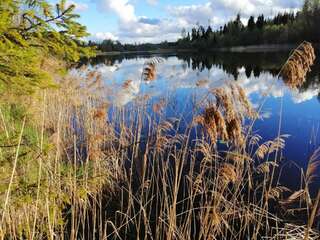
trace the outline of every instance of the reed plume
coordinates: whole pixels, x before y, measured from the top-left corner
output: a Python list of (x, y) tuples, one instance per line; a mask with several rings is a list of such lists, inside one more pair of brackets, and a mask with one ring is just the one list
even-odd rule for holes
[(158, 64), (163, 62), (163, 59), (161, 58), (155, 57), (149, 60), (144, 63), (142, 75), (142, 79), (147, 82), (154, 81), (156, 78), (156, 67)]
[(317, 170), (319, 169), (320, 163), (320, 148), (318, 148), (312, 155), (309, 160), (306, 172), (306, 184), (309, 184), (313, 182), (317, 177)]
[(240, 103), (244, 108), (248, 117), (252, 119), (254, 119), (258, 117), (257, 115), (258, 115), (256, 111), (253, 108), (251, 103), (247, 97), (245, 92), (243, 88), (236, 84), (231, 84), (231, 86), (232, 94), (237, 98)]
[(154, 64), (150, 63), (144, 68), (144, 80), (147, 81), (152, 81), (156, 79), (156, 68)]
[(133, 81), (130, 79), (126, 80), (122, 85), (122, 88), (125, 89), (129, 89), (130, 88)]
[[(208, 134), (212, 142), (215, 143), (219, 139), (226, 141), (232, 141), (234, 144), (239, 145), (243, 144), (244, 140), (244, 136), (242, 132), (242, 122), (245, 117), (252, 117), (256, 115), (256, 113), (251, 106), (243, 90), (240, 86), (234, 85), (230, 85), (232, 95), (226, 89), (222, 88), (211, 89), (211, 92), (214, 96), (216, 100), (215, 104), (209, 103), (205, 109), (203, 116), (196, 117), (196, 122), (202, 125)], [(243, 114), (238, 108), (241, 107), (246, 110)]]
[(315, 54), (314, 49), (311, 43), (305, 41), (297, 47), (293, 52), (284, 66), (280, 72), (280, 74), (283, 78), (285, 83), (291, 88), (296, 88), (301, 86), (304, 82), (306, 78), (307, 73), (311, 71), (311, 67), (313, 64), (316, 58)]
[(155, 113), (160, 113), (164, 110), (166, 103), (165, 99), (161, 99), (159, 102), (155, 103), (154, 103), (152, 108)]
[(226, 163), (225, 165), (224, 163), (220, 170), (220, 174), (221, 178), (225, 184), (228, 184), (230, 182), (235, 183), (237, 179), (237, 174), (235, 166)]
[(244, 136), (242, 132), (242, 123), (241, 119), (237, 118), (234, 118), (227, 122), (227, 129), (230, 139), (232, 139), (234, 143), (240, 146), (244, 143)]
[(216, 141), (218, 137), (217, 126), (216, 121), (215, 123), (214, 113), (216, 110), (216, 108), (214, 107), (209, 107), (205, 109), (204, 118), (204, 125), (207, 130), (208, 133), (212, 141)]
[(222, 140), (227, 140), (229, 139), (229, 135), (227, 131), (227, 128), (226, 123), (221, 112), (219, 110), (215, 110), (213, 113), (214, 119), (217, 126), (218, 131), (220, 136)]
[(224, 88), (215, 88), (217, 89), (213, 89), (212, 92), (216, 99), (216, 103), (217, 107), (223, 106), (225, 112), (225, 116), (227, 120), (231, 120), (235, 118), (236, 113), (235, 112), (235, 106), (233, 105), (231, 96), (227, 92)]
[(198, 87), (202, 87), (206, 86), (209, 82), (209, 80), (207, 79), (200, 79), (196, 82), (196, 86)]

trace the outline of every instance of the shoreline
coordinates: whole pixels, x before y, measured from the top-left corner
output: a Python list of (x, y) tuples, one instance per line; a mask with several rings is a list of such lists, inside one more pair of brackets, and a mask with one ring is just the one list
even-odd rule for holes
[(294, 49), (299, 45), (295, 44), (267, 44), (265, 45), (259, 45), (239, 46), (229, 47), (217, 48), (213, 49), (213, 51), (220, 52), (224, 52), (243, 53), (254, 53), (269, 52), (273, 52), (290, 51)]
[(127, 55), (134, 54), (138, 55), (143, 54), (168, 54), (187, 53), (192, 53), (199, 52), (194, 50), (188, 49), (158, 49), (156, 50), (151, 50), (133, 51), (121, 51), (103, 52), (99, 52), (98, 51), (97, 56), (110, 56)]
[[(266, 52), (264, 53), (277, 52), (288, 52), (296, 48), (299, 44), (266, 44), (264, 45), (257, 45), (239, 46), (216, 48), (207, 49), (209, 50), (206, 52), (219, 52), (240, 53), (261, 53)], [(189, 53), (199, 53), (203, 52), (202, 50), (190, 49), (159, 49), (155, 50), (151, 50), (131, 51), (123, 51), (101, 52), (97, 53), (97, 56), (112, 56), (125, 55), (134, 54), (138, 55), (143, 54), (166, 54)], [(312, 44), (316, 50), (320, 50), (320, 44)]]

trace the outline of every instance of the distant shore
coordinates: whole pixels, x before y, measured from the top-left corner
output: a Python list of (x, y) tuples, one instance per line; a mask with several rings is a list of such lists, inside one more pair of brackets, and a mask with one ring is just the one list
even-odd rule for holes
[(138, 54), (136, 55), (143, 54), (169, 54), (184, 53), (188, 53), (197, 52), (197, 51), (189, 49), (157, 49), (155, 50), (150, 50), (132, 51), (120, 51), (102, 52), (98, 52), (97, 55), (100, 56), (112, 56), (124, 54)]
[[(292, 50), (296, 48), (297, 44), (267, 44), (265, 45), (259, 45), (239, 46), (229, 47), (215, 48), (209, 49), (205, 52), (224, 52), (245, 53), (251, 53), (274, 52), (280, 52), (284, 51), (287, 52)], [(125, 54), (166, 54), (189, 53), (196, 53), (201, 52), (201, 50), (191, 49), (158, 49), (154, 50), (150, 50), (132, 51), (118, 51), (104, 52), (100, 52), (96, 55), (101, 56), (113, 56)], [(320, 44), (314, 44), (314, 47), (319, 50), (320, 50)]]
[(280, 44), (282, 45), (276, 44), (273, 44), (269, 45), (259, 45), (241, 46), (229, 47), (217, 48), (213, 49), (213, 51), (226, 52), (245, 53), (265, 52), (272, 52), (289, 51), (296, 48), (298, 46), (295, 44)]

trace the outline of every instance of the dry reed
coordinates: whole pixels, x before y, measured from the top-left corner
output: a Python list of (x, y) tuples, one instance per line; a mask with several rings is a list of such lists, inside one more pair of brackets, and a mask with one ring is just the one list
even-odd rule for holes
[(198, 87), (202, 87), (206, 86), (209, 82), (209, 80), (207, 79), (200, 79), (196, 82), (196, 86)]
[[(245, 137), (244, 119), (257, 117), (243, 89), (236, 85), (231, 85), (227, 88), (210, 89), (210, 99), (203, 108), (203, 114), (195, 117), (195, 121), (201, 124), (205, 135), (199, 135), (191, 122), (181, 133), (181, 125), (186, 123), (184, 118), (166, 119), (162, 113), (168, 103), (166, 98), (152, 105), (152, 109), (156, 114), (151, 114), (145, 109), (151, 101), (149, 97), (144, 96), (130, 106), (111, 110), (105, 98), (106, 92), (98, 73), (90, 72), (83, 79), (67, 78), (61, 83), (63, 87), (48, 92), (46, 100), (40, 98), (34, 101), (38, 114), (43, 116), (43, 121), (34, 121), (41, 131), (37, 135), (39, 140), (42, 132), (56, 140), (51, 142), (46, 155), (44, 145), (38, 153), (41, 158), (41, 169), (37, 158), (35, 166), (35, 186), (28, 186), (27, 190), (38, 192), (38, 198), (33, 195), (25, 202), (19, 201), (19, 190), (14, 183), (9, 189), (11, 193), (5, 211), (1, 210), (3, 221), (0, 227), (0, 238), (23, 239), (174, 239), (280, 239), (284, 236), (291, 240), (308, 235), (310, 239), (317, 239), (318, 233), (312, 228), (319, 199), (310, 199), (309, 211), (305, 222), (308, 226), (289, 225), (281, 211), (272, 213), (270, 203), (283, 203), (282, 207), (305, 198), (308, 187), (287, 196), (288, 189), (278, 184), (273, 177), (273, 171), (279, 164), (273, 156), (284, 148), (286, 135), (280, 135), (272, 141), (261, 143), (262, 138), (249, 132), (245, 133), (250, 137)], [(312, 181), (318, 164), (316, 152), (309, 165), (305, 178), (307, 183)], [(155, 66), (158, 61), (152, 60), (146, 65), (144, 79), (149, 81), (155, 78)], [(217, 151), (216, 142), (220, 139), (234, 144), (222, 152)], [(26, 180), (24, 168), (30, 169), (28, 165), (21, 165), (24, 156), (19, 155), (17, 170), (12, 172), (22, 174)], [(0, 129), (6, 129), (6, 135), (11, 136), (13, 128), (9, 122), (2, 120)], [(129, 87), (132, 81), (128, 80), (123, 85), (124, 90)], [(11, 152), (15, 153), (20, 151), (16, 146)], [(11, 178), (7, 176), (0, 176), (5, 181)], [(195, 131), (196, 137), (192, 138)]]
[(307, 42), (304, 42), (296, 48), (291, 55), (288, 60), (283, 67), (280, 73), (284, 80), (287, 85), (292, 88), (296, 88), (301, 86), (304, 82), (306, 78), (307, 73), (311, 71), (311, 67), (313, 64), (316, 58), (314, 50), (311, 43)]
[[(245, 117), (254, 118), (257, 113), (253, 109), (242, 88), (234, 84), (230, 84), (231, 94), (226, 89), (220, 88), (212, 89), (211, 91), (214, 96), (216, 100), (215, 104), (209, 103), (204, 112), (203, 116), (199, 116), (195, 118), (195, 121), (201, 124), (210, 136), (212, 142), (215, 143), (219, 139), (225, 141), (229, 140), (238, 145), (242, 145), (244, 141), (244, 136), (242, 132), (242, 122)], [(245, 114), (241, 112), (241, 108), (244, 108)]]
[(144, 63), (142, 75), (142, 79), (147, 82), (154, 81), (156, 78), (156, 66), (164, 61), (162, 60), (164, 59), (155, 57), (148, 60)]

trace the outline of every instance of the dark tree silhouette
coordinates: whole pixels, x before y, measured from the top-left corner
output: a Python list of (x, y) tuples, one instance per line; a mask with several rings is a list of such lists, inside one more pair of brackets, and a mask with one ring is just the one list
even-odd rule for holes
[(265, 24), (265, 19), (263, 14), (259, 16), (258, 16), (257, 20), (256, 25), (258, 29), (262, 30)]
[(254, 17), (252, 16), (251, 16), (248, 21), (248, 22), (247, 26), (250, 31), (254, 30), (255, 26), (256, 26)]

